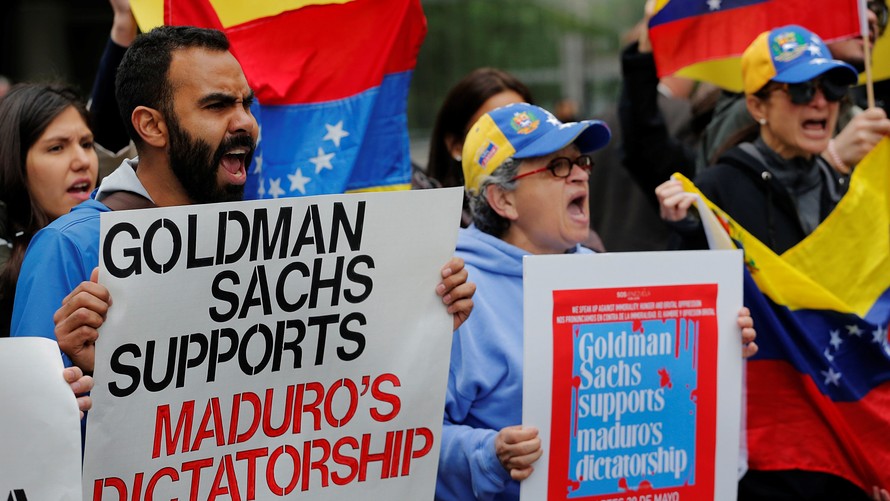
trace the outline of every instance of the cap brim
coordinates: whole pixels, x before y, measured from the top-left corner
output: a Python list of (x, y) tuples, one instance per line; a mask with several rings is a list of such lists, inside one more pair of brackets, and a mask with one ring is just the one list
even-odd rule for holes
[(800, 64), (786, 69), (783, 73), (771, 79), (776, 82), (795, 84), (805, 82), (829, 72), (832, 72), (832, 77), (838, 79), (838, 83), (848, 85), (852, 85), (858, 81), (858, 72), (849, 64), (839, 60), (821, 59), (813, 59), (804, 64)]
[(599, 120), (586, 120), (582, 121), (563, 124), (547, 133), (537, 140), (516, 151), (512, 156), (519, 159), (549, 155), (575, 142), (582, 154), (590, 153), (603, 147), (608, 143), (611, 137), (611, 133), (607, 125)]

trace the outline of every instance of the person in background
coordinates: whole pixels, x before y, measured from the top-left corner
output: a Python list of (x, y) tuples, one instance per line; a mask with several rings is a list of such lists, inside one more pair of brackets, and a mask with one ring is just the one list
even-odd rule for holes
[[(437, 115), (431, 139), (429, 159), (426, 172), (434, 181), (432, 187), (463, 186), (462, 153), (465, 138), (470, 126), (486, 113), (500, 107), (515, 103), (532, 103), (532, 97), (528, 88), (515, 77), (504, 71), (494, 68), (479, 68), (468, 74), (449, 91)], [(604, 250), (602, 242), (592, 230), (585, 245), (596, 250)], [(462, 228), (467, 226), (473, 221), (465, 193), (464, 207), (461, 222)]]
[(0, 139), (0, 199), (5, 202), (5, 215), (0, 222), (0, 229), (5, 230), (5, 234), (0, 234), (0, 247), (0, 336), (8, 336), (17, 280), (26, 250), (33, 236), (41, 229), (89, 197), (97, 182), (98, 162), (93, 138), (84, 104), (69, 86), (51, 84), (24, 83), (13, 86), (7, 95), (0, 99)]
[[(470, 126), (485, 113), (506, 104), (522, 102), (534, 102), (530, 90), (514, 76), (502, 70), (484, 67), (474, 70), (461, 79), (447, 94), (438, 112), (430, 141), (429, 157), (425, 176), (415, 168), (414, 185), (420, 187), (450, 187), (463, 186), (463, 175), (461, 169), (461, 154), (464, 138)], [(461, 226), (466, 227), (471, 221), (466, 198), (462, 215)], [(430, 178), (424, 182), (423, 177)]]
[[(712, 201), (755, 237), (777, 254), (785, 252), (809, 235), (831, 212), (845, 192), (848, 178), (831, 167), (820, 154), (827, 148), (836, 124), (841, 100), (858, 77), (856, 70), (848, 63), (832, 58), (831, 52), (818, 36), (800, 26), (790, 25), (764, 32), (751, 43), (742, 56), (742, 67), (747, 109), (759, 127), (759, 137), (753, 142), (740, 144), (723, 155), (715, 166), (707, 168), (696, 177), (696, 186)], [(739, 483), (739, 500), (823, 500), (827, 499), (866, 500), (871, 496), (846, 479), (816, 470), (762, 470), (757, 466), (764, 451), (752, 451), (749, 460), (750, 469)], [(695, 196), (683, 190), (678, 180), (662, 183), (656, 190), (663, 218), (674, 223), (688, 248), (707, 248), (700, 222), (689, 214)], [(749, 424), (755, 419), (758, 434), (770, 434), (769, 416), (748, 416)], [(748, 395), (774, 389), (748, 385)], [(885, 491), (875, 491), (875, 499), (884, 499)]]
[[(848, 97), (841, 101), (836, 128), (833, 132), (833, 138), (820, 153), (831, 166), (841, 174), (850, 174), (851, 170), (885, 135), (890, 134), (890, 120), (883, 108), (876, 107), (863, 110), (853, 104)], [(759, 133), (759, 128), (748, 113), (745, 95), (725, 93), (718, 103), (711, 121), (705, 129), (696, 158), (696, 165), (699, 170), (715, 163), (721, 155), (739, 143), (754, 140)], [(887, 8), (885, 0), (872, 0), (867, 3), (867, 16), (869, 35), (867, 41), (858, 36), (826, 44), (834, 58), (849, 64), (859, 71), (864, 70), (865, 58), (864, 44), (874, 45), (875, 40), (887, 29)], [(852, 90), (847, 94), (856, 96)]]
[(0, 75), (0, 98), (6, 95), (9, 91), (13, 83), (4, 75)]
[(127, 49), (133, 42), (137, 34), (137, 24), (130, 8), (129, 0), (109, 0), (113, 13), (113, 20), (109, 37), (101, 57), (92, 89), (88, 108), (95, 135), (100, 168), (100, 180), (105, 178), (112, 171), (126, 158), (131, 158), (136, 155), (135, 148), (129, 138), (125, 124), (122, 120), (114, 90), (114, 86), (116, 71)]
[[(474, 224), (459, 231), (457, 255), (465, 260), (470, 278), (477, 284), (476, 309), (456, 332), (453, 339), (435, 499), (444, 501), (489, 500), (519, 500), (519, 483), (532, 474), (535, 462), (544, 453), (537, 428), (522, 424), (523, 306), (522, 260), (525, 255), (593, 253), (581, 245), (589, 235), (588, 177), (592, 164), (590, 153), (607, 145), (611, 134), (604, 122), (592, 120), (564, 124), (540, 107), (520, 102), (485, 113), (470, 129), (461, 152), (465, 184), (469, 196)], [(747, 355), (755, 353), (753, 322), (745, 309), (738, 316)]]

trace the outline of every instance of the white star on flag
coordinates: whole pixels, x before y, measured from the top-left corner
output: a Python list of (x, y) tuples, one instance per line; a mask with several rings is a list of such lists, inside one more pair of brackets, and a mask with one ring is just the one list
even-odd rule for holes
[(829, 367), (828, 371), (820, 371), (825, 378), (824, 384), (827, 385), (832, 384), (839, 387), (839, 381), (842, 375), (840, 372), (835, 372), (833, 368)]
[(338, 149), (340, 147), (340, 143), (342, 138), (350, 135), (347, 131), (343, 130), (343, 121), (341, 120), (335, 125), (325, 124), (327, 131), (326, 135), (323, 138), (323, 140), (331, 140), (335, 145)]
[(254, 166), (254, 168), (252, 172), (254, 174), (261, 174), (262, 172), (262, 157), (263, 156), (259, 155), (253, 158)]
[(848, 332), (848, 335), (854, 335), (858, 337), (861, 337), (862, 332), (858, 325), (853, 324), (855, 325), (847, 325), (846, 328)]
[(323, 149), (319, 146), (317, 156), (309, 159), (316, 167), (315, 174), (321, 173), (321, 170), (326, 169), (333, 170), (333, 167), (331, 163), (331, 159), (336, 155), (333, 153), (326, 154)]
[(877, 328), (872, 331), (873, 338), (872, 342), (876, 343), (881, 344), (883, 343), (886, 337), (886, 330), (877, 325)]
[(257, 190), (258, 198), (264, 198), (265, 192), (266, 194), (265, 187), (265, 183), (264, 179), (260, 178), (259, 181), (259, 186)]
[(270, 179), (269, 195), (276, 199), (280, 196), (284, 195), (285, 191), (280, 187), (281, 181), (281, 177), (276, 179)]
[(833, 347), (834, 345), (835, 350), (838, 350), (843, 341), (841, 340), (840, 335), (840, 330), (831, 330), (830, 333), (831, 338), (829, 342)]
[(722, 0), (707, 0), (707, 3), (710, 10), (713, 11), (719, 10), (721, 7)]
[(303, 176), (300, 168), (297, 168), (295, 174), (288, 174), (287, 176), (291, 183), (290, 190), (291, 192), (296, 190), (305, 195), (306, 194), (305, 185), (312, 180), (311, 179)]
[(826, 348), (823, 353), (823, 354), (825, 357), (829, 362), (833, 362), (834, 360), (834, 356), (831, 355), (829, 349), (830, 348)]

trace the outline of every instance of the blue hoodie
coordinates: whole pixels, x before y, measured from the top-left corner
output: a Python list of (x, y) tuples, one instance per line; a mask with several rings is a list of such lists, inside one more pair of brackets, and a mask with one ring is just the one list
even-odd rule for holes
[[(436, 500), (461, 501), (474, 499), (487, 500), (519, 500), (519, 483), (511, 479), (496, 457), (494, 442), (498, 431), (505, 427), (521, 424), (522, 410), (523, 328), (522, 257), (530, 253), (471, 226), (459, 232), (456, 255), (464, 259), (470, 280), (477, 284), (473, 312), (456, 333), (453, 338), (436, 493)], [(590, 253), (588, 249), (577, 246), (571, 252)]]

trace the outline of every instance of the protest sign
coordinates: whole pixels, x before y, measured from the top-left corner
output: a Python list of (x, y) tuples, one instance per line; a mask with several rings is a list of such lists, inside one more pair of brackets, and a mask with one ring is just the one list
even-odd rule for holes
[(661, 500), (735, 499), (741, 410), (741, 342), (736, 318), (742, 303), (742, 260), (740, 251), (693, 251), (526, 257), (524, 263), (525, 308), (523, 425), (540, 427), (545, 454), (535, 465), (535, 474), (521, 484), (522, 500), (656, 501)]
[(62, 375), (63, 367), (57, 342), (41, 337), (0, 338), (0, 401), (5, 402), (0, 411), (0, 498), (18, 501), (28, 499), (81, 500), (81, 440), (79, 412), (74, 394)]
[(328, 196), (103, 213), (100, 282), (108, 286), (113, 302), (97, 343), (95, 403), (88, 425), (83, 492), (86, 499), (117, 501), (143, 499), (273, 499), (283, 496), (317, 500), (433, 498), (453, 321), (435, 291), (441, 268), (454, 253), (462, 197), (459, 189)]

